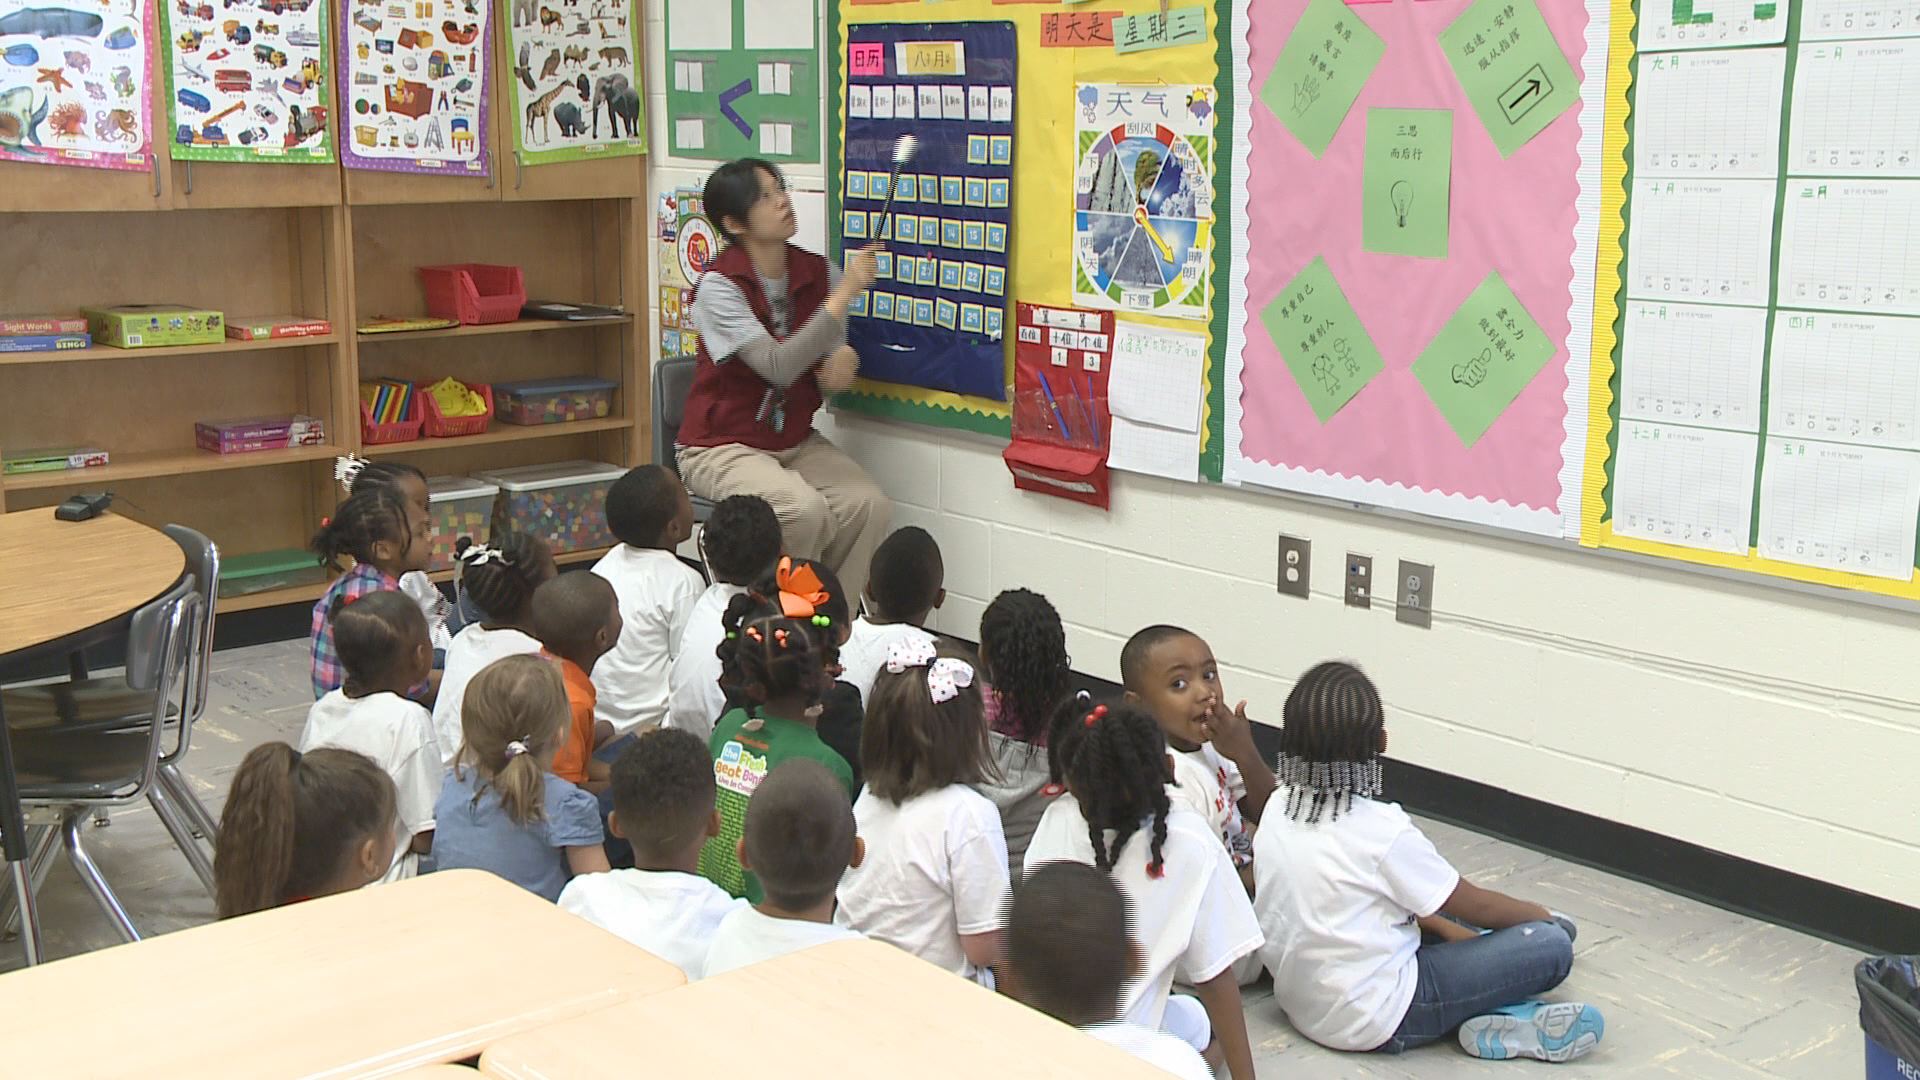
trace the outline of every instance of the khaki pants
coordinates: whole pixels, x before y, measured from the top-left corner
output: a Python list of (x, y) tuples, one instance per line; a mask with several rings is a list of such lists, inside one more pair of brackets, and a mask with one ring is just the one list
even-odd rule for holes
[(893, 504), (862, 467), (817, 431), (791, 450), (775, 453), (734, 444), (712, 447), (689, 447), (679, 450), (680, 473), (691, 492), (714, 502), (743, 493), (765, 498), (781, 522), (786, 552), (794, 557), (818, 559), (836, 571), (852, 611), (856, 611), (866, 583), (872, 554), (889, 530)]

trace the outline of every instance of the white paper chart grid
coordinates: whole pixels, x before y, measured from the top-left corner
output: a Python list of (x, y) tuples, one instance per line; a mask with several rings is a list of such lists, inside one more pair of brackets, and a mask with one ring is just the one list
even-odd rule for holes
[(1786, 61), (1786, 49), (1745, 49), (1656, 54), (1641, 58), (1634, 107), (1633, 151), (1635, 175), (1650, 177), (1694, 176), (1773, 177), (1779, 173), (1779, 140)]
[(1920, 319), (1785, 311), (1776, 315), (1768, 386), (1768, 428), (1769, 434), (1920, 450)]
[(1654, 0), (1639, 6), (1639, 50), (1643, 52), (1676, 49), (1693, 49), (1739, 45), (1778, 44), (1784, 40), (1787, 20), (1787, 3), (1781, 3), (1764, 7), (1753, 0), (1691, 0), (1691, 19), (1676, 23), (1674, 5), (1666, 0)]
[(1788, 162), (1790, 174), (1822, 176), (1920, 176), (1920, 41), (1818, 43), (1801, 47), (1796, 68)]
[(1859, 181), (1794, 179), (1787, 184), (1779, 275), (1779, 304), (1792, 307), (1920, 315), (1920, 246), (1912, 242), (1920, 236), (1920, 180)]
[(1763, 473), (1759, 536), (1761, 554), (1768, 558), (1868, 575), (1908, 581), (1914, 573), (1916, 517), (1920, 515), (1920, 453), (1772, 437), (1767, 440)]
[(1752, 432), (1759, 431), (1762, 373), (1765, 356), (1767, 311), (1761, 308), (1634, 301), (1628, 302), (1622, 350), (1620, 412), (1622, 418), (1674, 422), (1703, 427)]
[(1920, 0), (1803, 0), (1801, 37), (1805, 41), (1878, 37), (1920, 36)]
[(1762, 179), (1692, 180), (1634, 178), (1627, 296), (1636, 299), (1660, 299), (1766, 306), (1769, 296), (1776, 182)]
[(1752, 519), (1752, 494), (1758, 438), (1755, 434), (1623, 420), (1619, 428), (1613, 497), (1613, 527), (1617, 534), (1659, 542), (1742, 555), (1748, 553)]

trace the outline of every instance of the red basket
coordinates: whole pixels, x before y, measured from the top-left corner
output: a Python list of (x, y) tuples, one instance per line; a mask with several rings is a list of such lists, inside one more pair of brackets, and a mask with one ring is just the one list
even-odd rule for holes
[(359, 405), (362, 430), (362, 444), (368, 445), (400, 443), (418, 440), (421, 436), (424, 420), (417, 405), (410, 402), (406, 411), (406, 417), (399, 421), (382, 424), (373, 423), (370, 410), (364, 402)]
[(527, 296), (522, 273), (519, 267), (487, 264), (454, 264), (418, 267), (423, 283), (428, 311), (434, 316), (455, 319), (467, 325), (518, 321)]
[(492, 388), (490, 384), (465, 384), (483, 399), (486, 409), (483, 413), (469, 417), (443, 417), (439, 412), (437, 403), (431, 394), (422, 389), (419, 398), (424, 418), (424, 434), (434, 438), (455, 437), (482, 434), (488, 430), (494, 407)]

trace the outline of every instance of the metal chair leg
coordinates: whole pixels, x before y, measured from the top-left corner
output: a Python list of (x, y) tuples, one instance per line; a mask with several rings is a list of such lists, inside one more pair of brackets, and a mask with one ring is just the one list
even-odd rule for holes
[(141, 938), (131, 919), (107, 883), (100, 870), (84, 847), (81, 836), (81, 826), (87, 815), (84, 809), (67, 816), (62, 825), (62, 835), (67, 858), (103, 912), (123, 939), (128, 942), (138, 942)]
[(193, 828), (194, 834), (211, 846), (217, 846), (218, 823), (195, 793), (189, 780), (181, 773), (176, 765), (171, 763), (159, 766), (158, 777)]
[(154, 784), (147, 792), (148, 799), (162, 823), (211, 896), (216, 892), (211, 861), (184, 819), (183, 813), (166, 791), (164, 784)]
[[(59, 847), (60, 829), (52, 826), (30, 826), (28, 866), (32, 891), (36, 897), (42, 893)], [(5, 904), (4, 937), (10, 939), (18, 934), (21, 922), (21, 911), (16, 890), (10, 890)]]
[(42, 945), (36, 903), (27, 861), (17, 861), (9, 864), (19, 909), (23, 917), (24, 932), (21, 937), (25, 963), (29, 966), (37, 965), (42, 960)]

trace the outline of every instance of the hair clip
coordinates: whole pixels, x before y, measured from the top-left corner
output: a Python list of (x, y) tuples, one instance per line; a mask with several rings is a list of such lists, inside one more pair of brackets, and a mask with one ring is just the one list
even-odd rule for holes
[(927, 681), (931, 699), (936, 704), (943, 704), (957, 697), (960, 689), (971, 686), (974, 680), (974, 668), (965, 661), (954, 658), (937, 658), (929, 666)]
[(829, 628), (833, 625), (830, 617), (825, 615), (815, 615), (811, 621), (812, 625), (822, 628)]
[(366, 459), (350, 453), (336, 458), (334, 469), (334, 477), (343, 489), (350, 492), (353, 484), (362, 470), (371, 463)]
[(1099, 720), (1104, 719), (1108, 714), (1108, 709), (1105, 704), (1095, 706), (1091, 712), (1086, 716), (1084, 722), (1086, 727), (1091, 728), (1095, 726)]
[(1039, 794), (1044, 798), (1055, 798), (1065, 793), (1066, 789), (1063, 785), (1055, 783), (1048, 783), (1039, 788)]
[(321, 527), (324, 528), (330, 527), (331, 523), (331, 517), (323, 517), (321, 521)]
[(739, 636), (738, 632), (730, 631), (725, 634), (725, 638), (728, 640), (737, 640)]
[(779, 648), (784, 649), (789, 648), (789, 638), (788, 631), (783, 628), (774, 630), (774, 635), (775, 641)]
[(1156, 862), (1150, 864), (1147, 869), (1149, 877), (1155, 879), (1162, 879), (1165, 875), (1165, 867), (1163, 862)]
[(756, 642), (764, 643), (764, 638), (760, 631), (755, 627), (749, 627), (742, 631), (747, 637)]
[(828, 602), (830, 598), (812, 567), (806, 564), (796, 568), (791, 557), (783, 556), (777, 567), (775, 576), (779, 602), (783, 615), (789, 618), (800, 619), (814, 616), (820, 606)]
[(896, 642), (889, 647), (885, 667), (888, 672), (898, 674), (910, 668), (929, 666), (934, 662), (937, 656), (937, 650), (931, 641), (910, 641)]
[(510, 740), (507, 744), (505, 752), (506, 760), (510, 762), (515, 758), (530, 752), (527, 743), (530, 739), (530, 735), (519, 739)]

